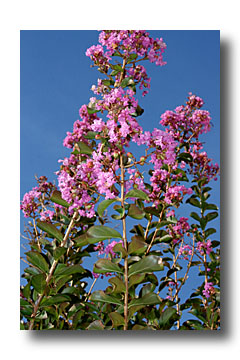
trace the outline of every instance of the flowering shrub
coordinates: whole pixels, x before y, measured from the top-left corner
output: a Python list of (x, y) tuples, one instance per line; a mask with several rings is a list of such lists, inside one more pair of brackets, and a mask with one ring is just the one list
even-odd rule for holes
[[(166, 46), (162, 39), (152, 39), (146, 31), (100, 31), (98, 45), (92, 45), (85, 53), (103, 76), (92, 89), (95, 96), (79, 110), (79, 119), (74, 123), (72, 132), (68, 132), (62, 144), (71, 151), (69, 157), (59, 160), (60, 167), (57, 173), (58, 185), (54, 185), (43, 176), (37, 179), (38, 185), (24, 195), (21, 206), (24, 216), (31, 219), (26, 229), (31, 250), (25, 253), (28, 266), (22, 275), (28, 284), (21, 287), (21, 329), (114, 330), (193, 330), (206, 329), (217, 330), (220, 326), (219, 306), (220, 302), (219, 253), (219, 242), (210, 240), (216, 230), (207, 224), (218, 216), (217, 205), (208, 202), (211, 190), (209, 182), (216, 179), (220, 168), (209, 159), (199, 136), (211, 130), (211, 118), (209, 112), (203, 109), (204, 103), (201, 98), (190, 93), (185, 104), (163, 114), (160, 120), (161, 128), (144, 132), (137, 119), (144, 112), (136, 98), (137, 88), (143, 90), (142, 95), (146, 95), (150, 86), (150, 80), (143, 65), (138, 63), (146, 61), (162, 66), (166, 64), (163, 59)], [(190, 276), (195, 276), (197, 270), (202, 283), (182, 302), (179, 294)], [(95, 282), (104, 277), (108, 278), (109, 286), (104, 290), (94, 291)], [(133, 142), (142, 148), (142, 155), (138, 159), (128, 150)], [(185, 202), (189, 213), (188, 217), (176, 215)], [(134, 219), (135, 224), (129, 232), (127, 226), (129, 218)], [(91, 270), (87, 258), (98, 258)], [(186, 310), (195, 317), (184, 320)], [(109, 210), (114, 221), (110, 227)], [(121, 233), (116, 228), (115, 223), (121, 225)], [(191, 212), (192, 205), (196, 211)]]

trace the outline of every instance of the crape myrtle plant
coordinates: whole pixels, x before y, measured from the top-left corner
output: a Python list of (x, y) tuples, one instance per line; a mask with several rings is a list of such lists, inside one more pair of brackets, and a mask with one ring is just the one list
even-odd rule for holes
[[(211, 162), (200, 139), (202, 134), (211, 130), (211, 120), (209, 112), (202, 109), (204, 103), (200, 97), (190, 93), (185, 103), (172, 111), (166, 111), (161, 117), (159, 129), (144, 131), (137, 121), (144, 111), (136, 98), (138, 88), (144, 97), (150, 87), (150, 80), (143, 65), (146, 60), (161, 66), (166, 64), (162, 58), (167, 45), (160, 39), (152, 39), (146, 31), (108, 31), (100, 31), (98, 45), (89, 47), (86, 54), (101, 74), (96, 85), (91, 86), (94, 96), (79, 111), (80, 120), (75, 121), (72, 132), (68, 132), (63, 145), (71, 150), (69, 157), (59, 161), (58, 184), (50, 183), (44, 175), (36, 179), (36, 187), (24, 195), (21, 205), (21, 209), (28, 221), (23, 234), (30, 248), (22, 259), (27, 265), (23, 275), (26, 285), (22, 286), (20, 294), (21, 329), (28, 330), (218, 330), (220, 326), (220, 265), (219, 242), (211, 239), (216, 230), (209, 223), (218, 216), (218, 207), (209, 200), (211, 191), (210, 182), (217, 179), (219, 167)], [(196, 288), (181, 301), (181, 292), (190, 276), (196, 276)], [(94, 291), (94, 284), (105, 276), (109, 285), (106, 289)], [(140, 158), (128, 150), (133, 142), (142, 150)], [(97, 260), (92, 268), (89, 264), (89, 256)], [(189, 312), (188, 320), (181, 320), (184, 313)], [(182, 216), (177, 215), (183, 207)]]

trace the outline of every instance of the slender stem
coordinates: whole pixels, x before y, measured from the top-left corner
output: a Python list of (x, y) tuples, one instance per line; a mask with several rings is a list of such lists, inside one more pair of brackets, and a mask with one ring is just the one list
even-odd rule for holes
[[(177, 289), (178, 291), (178, 284), (177, 273), (176, 270), (174, 274), (175, 276), (176, 291), (175, 298), (176, 296), (176, 300), (178, 303), (178, 294)], [(179, 314), (179, 304), (177, 303), (176, 306), (177, 314)], [(178, 319), (177, 324), (177, 328), (179, 331), (180, 326), (180, 322)]]
[(152, 215), (150, 215), (150, 219), (148, 221), (147, 227), (145, 232), (144, 239), (145, 240), (146, 240), (149, 232), (149, 228), (151, 224), (152, 219)]
[[(125, 285), (126, 289), (124, 299), (124, 330), (128, 330), (128, 261), (127, 257), (125, 257), (124, 262), (124, 275)], [(123, 210), (124, 208), (124, 169), (123, 160), (123, 156), (121, 153), (120, 157), (121, 177), (121, 203)], [(127, 252), (128, 250), (128, 246), (126, 232), (126, 220), (125, 215), (122, 220), (123, 228), (123, 237), (124, 247)]]
[(187, 279), (187, 276), (191, 266), (194, 254), (195, 246), (195, 236), (193, 236), (193, 241), (192, 252), (191, 257), (188, 264), (186, 272), (183, 279), (182, 278), (181, 284), (177, 290), (174, 296), (173, 301), (174, 301), (175, 297), (176, 299), (183, 285)]
[(94, 286), (97, 280), (97, 278), (95, 278), (91, 286), (87, 295), (87, 299), (89, 297)]
[(33, 221), (35, 233), (37, 241), (37, 244), (40, 251), (41, 249), (41, 247), (40, 242), (38, 236), (38, 231), (37, 231), (35, 218), (33, 218)]
[[(148, 256), (148, 254), (150, 251), (156, 238), (158, 230), (157, 226), (156, 229), (154, 233), (151, 241), (146, 251), (145, 257), (147, 254)], [(162, 220), (163, 213), (164, 211), (164, 207), (163, 207), (161, 212), (160, 215), (158, 222), (159, 225)]]
[(123, 79), (125, 71), (126, 62), (126, 58), (123, 59), (122, 69), (123, 71), (121, 73), (119, 81), (119, 85), (120, 85)]
[[(45, 294), (46, 289), (50, 282), (55, 269), (58, 263), (58, 260), (54, 260), (51, 267), (48, 275), (46, 279), (46, 285), (45, 289), (41, 295), (40, 295), (35, 304), (33, 313), (31, 316), (32, 318), (30, 322), (29, 330), (33, 330), (35, 319), (37, 312), (39, 308), (40, 303), (43, 298)], [(65, 234), (64, 238), (60, 245), (60, 247), (64, 247), (67, 241), (69, 235), (74, 224), (74, 222), (77, 216), (78, 216), (78, 212), (76, 211), (73, 216)]]

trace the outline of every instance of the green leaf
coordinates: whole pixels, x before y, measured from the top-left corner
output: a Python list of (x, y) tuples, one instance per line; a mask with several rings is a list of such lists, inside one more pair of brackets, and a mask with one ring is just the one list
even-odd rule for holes
[(129, 280), (129, 286), (128, 284), (129, 289), (134, 285), (141, 284), (139, 283), (143, 282), (144, 278), (145, 278), (145, 274), (134, 274), (136, 275), (132, 275)]
[[(81, 142), (78, 142), (78, 146), (81, 154), (91, 155), (93, 151), (93, 149), (83, 142), (79, 141)], [(96, 111), (97, 110), (93, 111), (96, 112)]]
[(101, 290), (93, 292), (91, 296), (90, 295), (90, 300), (92, 301), (96, 301), (100, 302), (113, 304), (122, 305), (122, 301), (119, 299), (109, 295), (107, 295), (102, 291)]
[(144, 253), (147, 247), (147, 244), (144, 242), (135, 237), (133, 237), (131, 242), (129, 243), (128, 252), (130, 254), (140, 255)]
[(126, 250), (125, 249), (122, 245), (121, 243), (117, 243), (113, 248), (113, 250), (115, 253), (119, 253), (121, 254), (123, 258), (127, 257), (127, 255), (128, 255)]
[(87, 234), (88, 233), (85, 233), (81, 235), (73, 239), (73, 240), (76, 244), (78, 246), (84, 246), (88, 244), (88, 238), (89, 238)]
[(158, 240), (161, 242), (168, 243), (172, 241), (172, 236), (171, 236), (167, 234), (161, 237), (160, 238), (160, 239), (157, 238), (156, 240)]
[(89, 139), (95, 139), (95, 137), (98, 133), (99, 132), (90, 131), (89, 130), (85, 136), (84, 134), (84, 138)]
[(201, 208), (201, 204), (200, 204), (199, 200), (195, 199), (197, 198), (191, 197), (185, 201), (187, 202), (185, 203), (190, 203), (192, 205), (196, 207)]
[(42, 230), (46, 232), (48, 232), (46, 233), (54, 238), (55, 238), (60, 242), (64, 241), (63, 240), (63, 235), (53, 224), (46, 222), (41, 221), (37, 221), (37, 226)]
[(217, 205), (213, 204), (209, 204), (205, 203), (204, 206), (204, 210), (218, 210), (218, 209)]
[(83, 273), (87, 271), (80, 265), (78, 264), (74, 265), (73, 265), (65, 267), (62, 269), (56, 272), (55, 273), (54, 275), (58, 276), (67, 275), (71, 275), (77, 273)]
[(195, 212), (191, 212), (190, 215), (190, 216), (196, 220), (196, 221), (200, 222), (201, 220), (200, 216)]
[(58, 260), (66, 251), (67, 249), (64, 247), (60, 247), (56, 248), (53, 252), (53, 254), (54, 260)]
[(216, 229), (212, 228), (210, 228), (206, 230), (205, 233), (205, 237), (207, 238), (211, 235), (215, 233), (216, 233)]
[(131, 308), (132, 306), (141, 305), (147, 306), (148, 305), (160, 304), (161, 303), (161, 299), (160, 298), (157, 294), (153, 293), (149, 293), (140, 298), (131, 300), (128, 306), (128, 308)]
[(100, 320), (96, 320), (94, 321), (85, 329), (90, 330), (104, 330), (104, 326), (102, 322)]
[(24, 287), (22, 290), (22, 292), (25, 298), (28, 299), (30, 297), (31, 291), (30, 286), (31, 288), (31, 284), (29, 281)]
[(124, 293), (126, 289), (124, 282), (117, 276), (112, 278), (111, 277), (108, 281), (113, 287), (113, 292), (117, 294), (118, 293)]
[(132, 78), (133, 77), (127, 77), (129, 78), (124, 78), (121, 83), (121, 87), (124, 88), (129, 85), (132, 84), (134, 84), (134, 82)]
[(168, 307), (161, 315), (159, 321), (159, 322), (160, 327), (165, 327), (169, 322), (172, 318), (173, 317), (174, 317), (176, 313), (176, 309), (174, 308)]
[(32, 277), (32, 285), (36, 291), (40, 294), (44, 294), (43, 293), (46, 287), (46, 282), (45, 275), (43, 274), (39, 274)]
[(157, 271), (162, 271), (164, 268), (162, 261), (162, 258), (159, 257), (154, 255), (151, 255), (147, 256), (136, 263), (135, 263), (129, 267), (129, 277), (136, 274), (141, 273), (145, 273)]
[(212, 213), (208, 213), (205, 217), (205, 218), (207, 221), (208, 222), (215, 219), (217, 216), (218, 218), (218, 212), (210, 212)]
[(137, 117), (142, 115), (144, 111), (144, 109), (142, 109), (138, 104), (137, 107), (134, 113), (129, 114), (134, 117)]
[(125, 215), (125, 209), (124, 209), (121, 207), (115, 207), (115, 209), (119, 214), (120, 215), (115, 214), (111, 215), (112, 217), (113, 218), (117, 220), (121, 220)]
[(50, 272), (49, 271), (49, 267), (47, 262), (43, 256), (39, 253), (34, 251), (30, 251), (26, 253), (27, 259), (31, 264), (35, 266), (42, 271), (46, 273)]
[(188, 162), (192, 162), (193, 160), (193, 158), (191, 154), (187, 153), (180, 153), (177, 158), (179, 161), (180, 163), (180, 161), (184, 161), (188, 163)]
[(111, 261), (112, 260), (104, 259), (100, 259), (95, 263), (94, 267), (93, 272), (98, 273), (99, 273), (115, 272), (123, 274), (123, 270), (116, 264)]
[(106, 226), (96, 225), (98, 226), (92, 226), (87, 232), (89, 238), (88, 241), (90, 243), (94, 243), (97, 241), (102, 241), (107, 239), (116, 238), (122, 238), (121, 234), (117, 231), (116, 230)]
[(127, 61), (128, 64), (130, 62), (137, 59), (138, 55), (135, 53), (133, 53), (129, 55)]
[(113, 312), (109, 313), (109, 316), (113, 324), (113, 327), (116, 327), (124, 325), (124, 320), (123, 316), (116, 312)]
[(196, 320), (188, 320), (182, 324), (183, 328), (186, 326), (187, 329), (195, 328), (193, 329), (197, 330), (207, 330), (206, 326), (205, 328), (204, 326), (200, 321)]
[(114, 202), (116, 202), (116, 200), (114, 199), (106, 199), (108, 200), (103, 200), (98, 206), (97, 211), (99, 215), (100, 216), (102, 217), (106, 208)]
[(138, 198), (144, 200), (148, 200), (149, 202), (149, 198), (148, 196), (144, 191), (136, 189), (133, 189), (131, 190), (126, 194), (125, 199), (130, 198)]
[(68, 302), (71, 301), (71, 297), (68, 295), (62, 295), (58, 294), (48, 298), (44, 298), (41, 303), (41, 306), (47, 306), (59, 304), (64, 302)]
[(52, 201), (55, 203), (67, 208), (71, 205), (68, 203), (63, 199), (62, 200), (61, 192), (57, 190), (54, 190), (50, 199)]
[(146, 213), (134, 204), (130, 204), (128, 212), (128, 215), (133, 218), (136, 219), (140, 220), (144, 218), (145, 214)]

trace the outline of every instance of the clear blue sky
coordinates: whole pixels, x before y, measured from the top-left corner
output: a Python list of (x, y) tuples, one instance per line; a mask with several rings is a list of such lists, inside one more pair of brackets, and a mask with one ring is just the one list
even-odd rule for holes
[[(20, 69), (21, 83), (21, 155), (21, 197), (35, 185), (34, 175), (45, 175), (51, 180), (56, 180), (54, 173), (59, 167), (58, 160), (70, 154), (69, 149), (64, 148), (62, 144), (66, 131), (72, 131), (74, 121), (78, 119), (78, 110), (82, 104), (88, 103), (89, 99), (94, 94), (90, 91), (91, 85), (96, 84), (99, 74), (96, 69), (90, 68), (91, 60), (84, 55), (87, 48), (98, 43), (98, 31), (21, 31), (21, 65)], [(167, 31), (157, 30), (149, 32), (152, 37), (163, 37), (167, 47), (164, 58), (168, 64), (163, 67), (145, 63), (148, 74), (152, 79), (150, 93), (144, 98), (139, 95), (139, 103), (145, 110), (139, 121), (144, 130), (150, 131), (159, 126), (160, 115), (167, 110), (173, 110), (176, 106), (184, 104), (190, 91), (203, 98), (205, 102), (204, 109), (210, 111), (214, 126), (209, 134), (203, 136), (202, 140), (206, 141), (205, 148), (211, 158), (220, 163), (220, 31)], [(220, 181), (211, 184), (215, 191), (210, 200), (220, 206)], [(211, 224), (219, 229), (219, 218)], [(21, 215), (21, 228), (23, 223), (23, 219)], [(215, 238), (219, 240), (219, 232)], [(21, 269), (26, 267), (21, 263)]]

